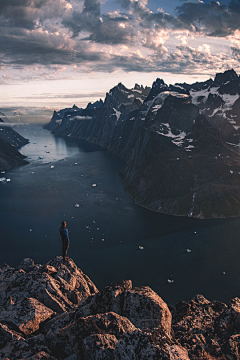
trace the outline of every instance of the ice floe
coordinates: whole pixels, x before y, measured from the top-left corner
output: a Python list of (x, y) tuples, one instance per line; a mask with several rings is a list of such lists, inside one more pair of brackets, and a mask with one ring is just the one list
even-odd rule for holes
[(2, 177), (1, 179), (0, 177), (0, 182), (4, 183), (9, 182), (12, 180), (9, 178)]

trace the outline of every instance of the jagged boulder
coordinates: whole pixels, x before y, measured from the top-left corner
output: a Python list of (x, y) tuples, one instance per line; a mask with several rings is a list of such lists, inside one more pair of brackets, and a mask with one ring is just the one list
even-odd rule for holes
[(89, 360), (112, 360), (114, 357), (114, 352), (118, 341), (116, 337), (114, 335), (104, 334), (96, 334), (86, 337), (83, 341), (83, 345), (82, 343), (83, 351), (83, 357)]
[(4, 306), (0, 307), (0, 321), (2, 322), (14, 324), (17, 327), (18, 331), (28, 335), (34, 332), (39, 329), (39, 325), (43, 322), (52, 317), (55, 313), (37, 300), (33, 298), (24, 298), (15, 303), (14, 301), (9, 303)]
[(0, 302), (5, 303), (11, 298), (15, 303), (24, 298), (35, 298), (50, 309), (58, 313), (64, 312), (71, 309), (72, 305), (77, 305), (80, 300), (97, 292), (98, 290), (91, 280), (79, 269), (78, 269), (73, 260), (69, 259), (68, 263), (64, 264), (61, 257), (56, 257), (43, 267), (39, 265), (35, 265), (31, 259), (24, 259), (22, 263), (15, 269), (5, 265), (0, 269)]
[(114, 353), (114, 359), (119, 360), (125, 359), (128, 360), (153, 360), (157, 359), (184, 360), (189, 360), (188, 354), (187, 350), (178, 345), (172, 343), (171, 339), (163, 332), (158, 331), (153, 333), (147, 332), (143, 332), (138, 329), (133, 332), (125, 334), (119, 341), (116, 346), (116, 349)]
[[(236, 298), (230, 301), (229, 305), (216, 301), (211, 302), (201, 295), (197, 295), (189, 302), (184, 301), (177, 304), (175, 308), (171, 308), (172, 314), (164, 301), (149, 287), (132, 287), (131, 280), (124, 280), (106, 287), (99, 292), (91, 281), (75, 264), (71, 259), (63, 264), (61, 257), (56, 257), (45, 265), (35, 265), (32, 259), (24, 259), (16, 269), (4, 265), (0, 270), (0, 359), (9, 360), (119, 360), (201, 360), (205, 359), (220, 360), (239, 360), (240, 352), (240, 299)], [(53, 310), (57, 303), (62, 310), (57, 313)], [(71, 300), (75, 296), (75, 301)]]
[(124, 295), (123, 316), (127, 317), (136, 327), (143, 329), (152, 329), (161, 326), (169, 335), (171, 330), (171, 324), (172, 316), (170, 311), (167, 305), (158, 294), (148, 287), (137, 287), (127, 291), (126, 290)]
[(66, 326), (62, 327), (63, 324), (56, 319), (55, 322), (54, 327), (51, 327), (46, 336), (49, 346), (53, 354), (57, 357), (64, 355), (66, 357), (74, 353), (78, 356), (81, 357), (84, 351), (87, 352), (87, 343), (91, 340), (87, 339), (83, 344), (84, 339), (92, 335), (106, 335), (105, 340), (108, 335), (113, 335), (117, 339), (127, 332), (132, 332), (137, 328), (126, 318), (112, 312), (111, 313), (99, 314), (77, 319)]
[(99, 313), (103, 313), (113, 311), (127, 318), (136, 326), (142, 329), (148, 328), (148, 329), (161, 326), (169, 333), (171, 328), (171, 314), (165, 302), (151, 289), (147, 287), (132, 288), (132, 284), (131, 281), (124, 281), (108, 286), (98, 293), (85, 299), (80, 303), (76, 312), (76, 316), (81, 317)]
[(7, 343), (11, 341), (15, 341), (24, 340), (24, 338), (21, 334), (14, 330), (9, 328), (6, 324), (0, 323), (0, 349), (2, 349)]
[(128, 280), (124, 280), (117, 283), (111, 284), (103, 289), (103, 290), (92, 296), (82, 300), (79, 304), (76, 314), (77, 317), (84, 317), (95, 314), (100, 313), (104, 313), (112, 311), (118, 314), (123, 315), (124, 292), (132, 288), (132, 281)]
[(240, 334), (236, 334), (238, 335), (233, 335), (230, 337), (228, 346), (229, 358), (229, 359), (233, 358), (232, 359), (236, 360), (240, 359)]
[[(54, 360), (54, 357), (48, 357), (51, 356), (44, 337), (41, 333), (40, 335), (30, 337), (26, 339), (22, 338), (13, 340), (7, 343), (6, 346), (0, 349), (0, 359), (8, 358), (10, 360), (14, 360), (27, 359), (33, 356), (43, 356), (38, 359), (44, 359), (43, 355), (49, 356), (45, 359)], [(35, 360), (39, 357), (33, 358)]]
[[(231, 357), (233, 352), (236, 352), (236, 341), (230, 341), (229, 339), (232, 333), (231, 326), (233, 311), (230, 304), (229, 308), (226, 304), (217, 301), (211, 302), (209, 301), (201, 295), (197, 295), (190, 302), (181, 302), (177, 304), (173, 313), (173, 330), (176, 338), (184, 348), (188, 350), (191, 359), (203, 359), (207, 358), (220, 359), (227, 359), (226, 352)], [(229, 348), (228, 352), (225, 348)], [(234, 357), (231, 359), (238, 359)]]
[(228, 316), (229, 314), (227, 323), (230, 328), (233, 333), (240, 333), (240, 298), (235, 298), (230, 301), (228, 314)]
[(112, 349), (114, 342), (111, 341), (115, 338), (118, 339), (127, 332), (132, 332), (137, 328), (127, 319), (112, 312), (110, 313), (93, 315), (84, 318), (80, 318), (64, 327), (62, 327), (63, 324), (56, 319), (54, 326), (51, 327), (46, 336), (49, 346), (52, 352), (57, 358), (63, 355), (66, 357), (74, 353), (79, 357), (83, 356), (83, 352), (88, 353), (88, 344), (94, 342), (93, 338), (88, 338), (93, 335), (102, 335), (102, 342), (107, 341), (108, 335), (111, 335), (110, 340), (111, 346), (109, 345)]

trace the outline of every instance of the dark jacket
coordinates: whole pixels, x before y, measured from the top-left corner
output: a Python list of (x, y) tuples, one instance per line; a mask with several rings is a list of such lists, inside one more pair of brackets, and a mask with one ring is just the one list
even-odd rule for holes
[(68, 243), (70, 242), (68, 233), (68, 229), (67, 228), (63, 228), (62, 225), (59, 229), (59, 230), (61, 237), (62, 241), (68, 242)]

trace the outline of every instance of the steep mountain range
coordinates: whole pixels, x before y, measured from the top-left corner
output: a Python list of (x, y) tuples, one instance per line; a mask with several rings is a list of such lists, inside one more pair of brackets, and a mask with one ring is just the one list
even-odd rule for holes
[(128, 89), (120, 83), (106, 94), (105, 100), (93, 104), (89, 104), (86, 109), (71, 108), (55, 112), (51, 121), (47, 126), (54, 134), (77, 137), (100, 145), (110, 152), (126, 161), (126, 166), (121, 173), (125, 188), (131, 195), (136, 203), (155, 211), (174, 215), (207, 218), (235, 216), (240, 215), (240, 153), (239, 149), (240, 139), (240, 78), (234, 70), (229, 70), (222, 73), (216, 74), (215, 78), (200, 83), (167, 85), (162, 79), (157, 79), (150, 88), (137, 85), (132, 89)]
[(7, 123), (7, 119), (6, 114), (0, 113), (0, 170), (6, 170), (18, 166), (23, 165), (28, 163), (25, 159), (25, 156), (20, 153), (17, 149), (22, 146), (28, 143), (30, 141), (23, 137), (10, 127)]

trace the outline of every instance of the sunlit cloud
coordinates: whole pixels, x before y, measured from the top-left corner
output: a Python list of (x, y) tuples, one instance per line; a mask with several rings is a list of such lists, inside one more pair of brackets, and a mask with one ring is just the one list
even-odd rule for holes
[[(81, 80), (82, 74), (100, 73), (104, 82), (104, 74), (114, 74), (120, 71), (128, 73), (151, 73), (155, 72), (199, 76), (213, 76), (217, 72), (233, 68), (240, 72), (240, 0), (208, 1), (203, 0), (173, 1), (174, 7), (170, 12), (165, 9), (164, 5), (146, 0), (45, 0), (9, 0), (0, 2), (0, 85), (19, 84), (65, 81)], [(59, 99), (89, 99), (89, 97), (102, 97), (104, 92), (98, 92), (97, 86), (91, 91), (81, 88), (79, 92), (69, 89), (67, 94), (57, 90), (57, 95), (52, 93), (28, 94), (21, 93), (13, 100), (45, 101)]]

